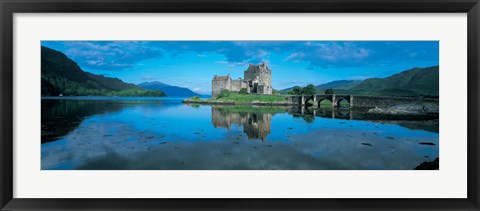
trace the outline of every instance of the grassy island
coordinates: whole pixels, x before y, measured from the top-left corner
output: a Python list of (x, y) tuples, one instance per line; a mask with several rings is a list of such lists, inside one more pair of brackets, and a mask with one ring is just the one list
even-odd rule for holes
[(271, 114), (278, 113), (283, 113), (287, 111), (287, 107), (277, 106), (260, 106), (240, 105), (216, 105), (212, 106), (219, 111), (224, 114), (233, 113), (273, 113)]
[(235, 92), (231, 92), (224, 90), (217, 96), (213, 97), (209, 99), (203, 100), (196, 96), (186, 99), (182, 102), (187, 103), (212, 104), (235, 104), (242, 105), (240, 104), (263, 105), (292, 105), (291, 101), (288, 101), (286, 95), (269, 95), (247, 94), (239, 93)]

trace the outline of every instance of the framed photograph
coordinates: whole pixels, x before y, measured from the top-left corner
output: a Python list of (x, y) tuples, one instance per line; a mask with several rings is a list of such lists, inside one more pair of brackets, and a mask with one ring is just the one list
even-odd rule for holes
[(124, 209), (139, 210), (312, 210), (420, 210), (479, 210), (478, 102), (479, 78), (479, 0), (385, 1), (314, 1), (269, 0), (247, 1), (187, 0), (177, 1), (157, 0), (136, 2), (131, 0), (57, 1), (13, 1), (1, 0), (1, 133), (0, 204), (2, 210), (51, 210), (55, 209), (110, 210)]

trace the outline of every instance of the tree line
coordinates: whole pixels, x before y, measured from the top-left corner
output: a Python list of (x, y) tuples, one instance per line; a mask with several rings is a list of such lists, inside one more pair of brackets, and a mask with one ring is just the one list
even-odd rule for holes
[[(313, 95), (317, 94), (317, 90), (315, 86), (312, 84), (310, 84), (305, 87), (294, 87), (293, 89), (289, 90), (287, 94), (292, 95)], [(334, 94), (334, 93), (333, 89), (327, 89), (325, 92), (325, 94)]]

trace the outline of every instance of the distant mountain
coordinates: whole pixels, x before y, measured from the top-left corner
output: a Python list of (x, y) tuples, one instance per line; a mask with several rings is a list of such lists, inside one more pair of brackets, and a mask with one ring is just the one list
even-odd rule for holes
[[(410, 96), (439, 96), (439, 66), (431, 66), (433, 67), (419, 68), (413, 68), (385, 78), (372, 78), (361, 81), (359, 80), (342, 80), (334, 81), (316, 86), (317, 93), (321, 94), (327, 89), (333, 89), (335, 94), (376, 95)], [(296, 86), (278, 91), (283, 94), (287, 94), (289, 90), (300, 86)]]
[(332, 89), (343, 90), (347, 90), (352, 88), (356, 86), (362, 82), (361, 80), (336, 80), (338, 81), (334, 81), (316, 86), (317, 89), (321, 90)]
[(145, 82), (137, 85), (145, 89), (150, 90), (159, 90), (167, 94), (167, 96), (177, 96), (186, 97), (197, 96), (201, 96), (201, 95), (190, 90), (191, 89), (175, 86), (169, 85), (161, 82), (155, 81), (151, 82)]
[(367, 79), (351, 89), (349, 91), (356, 93), (370, 94), (379, 95), (416, 96), (420, 95), (425, 96), (439, 96), (439, 66), (431, 66), (433, 67), (419, 68), (413, 68), (385, 78), (375, 78)]
[[(319, 85), (315, 86), (317, 90), (317, 93), (323, 93), (326, 89), (345, 90), (351, 89), (353, 87), (361, 83), (363, 81), (359, 80), (336, 80), (338, 81), (334, 81)], [(294, 88), (298, 87), (300, 86), (292, 86), (294, 87), (287, 88), (279, 91), (280, 93), (285, 94), (287, 93)]]
[(294, 87), (287, 88), (280, 90), (277, 91), (282, 94), (287, 94), (288, 92), (289, 91), (295, 88), (299, 87), (301, 86), (292, 86)]
[(89, 95), (114, 96), (166, 96), (162, 91), (152, 91), (146, 90), (133, 84), (126, 83), (119, 79), (98, 75), (83, 71), (78, 65), (77, 63), (70, 59), (64, 54), (58, 51), (42, 46), (41, 49), (41, 92), (42, 96), (56, 96), (60, 95), (71, 96), (85, 96)]

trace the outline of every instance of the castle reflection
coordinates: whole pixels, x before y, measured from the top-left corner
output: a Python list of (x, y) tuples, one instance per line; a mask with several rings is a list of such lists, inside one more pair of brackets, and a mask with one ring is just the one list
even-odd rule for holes
[(266, 138), (270, 133), (270, 128), (272, 116), (272, 113), (256, 112), (250, 112), (232, 111), (227, 107), (212, 107), (212, 123), (215, 128), (220, 127), (230, 129), (233, 123), (234, 124), (239, 126), (243, 126), (243, 132), (247, 135), (249, 139), (260, 139), (263, 143), (266, 139)]
[[(398, 124), (404, 127), (416, 129), (422, 126), (403, 122), (396, 116), (380, 115), (370, 114), (364, 111), (359, 111), (336, 109), (310, 109), (303, 107), (273, 107), (261, 106), (257, 107), (251, 106), (221, 106), (217, 105), (212, 107), (212, 123), (215, 128), (220, 127), (230, 129), (233, 125), (242, 126), (244, 133), (248, 135), (248, 139), (253, 139), (265, 141), (267, 137), (271, 132), (271, 126), (272, 116), (278, 113), (286, 113), (295, 118), (301, 118), (307, 123), (313, 123), (316, 118), (342, 119), (345, 120), (354, 120), (375, 121), (382, 120), (382, 122), (392, 121), (391, 124)], [(438, 128), (436, 127), (429, 128), (421, 127), (426, 130), (438, 133)]]
[(310, 110), (303, 107), (266, 107), (238, 106), (220, 106), (212, 106), (212, 123), (215, 128), (220, 127), (230, 129), (232, 124), (243, 127), (243, 132), (247, 135), (249, 139), (260, 139), (263, 143), (271, 132), (271, 124), (272, 116), (277, 113), (287, 113), (296, 118), (303, 118), (308, 123), (312, 123), (315, 119), (316, 116), (327, 118), (352, 119), (351, 112), (347, 111), (331, 110)]

